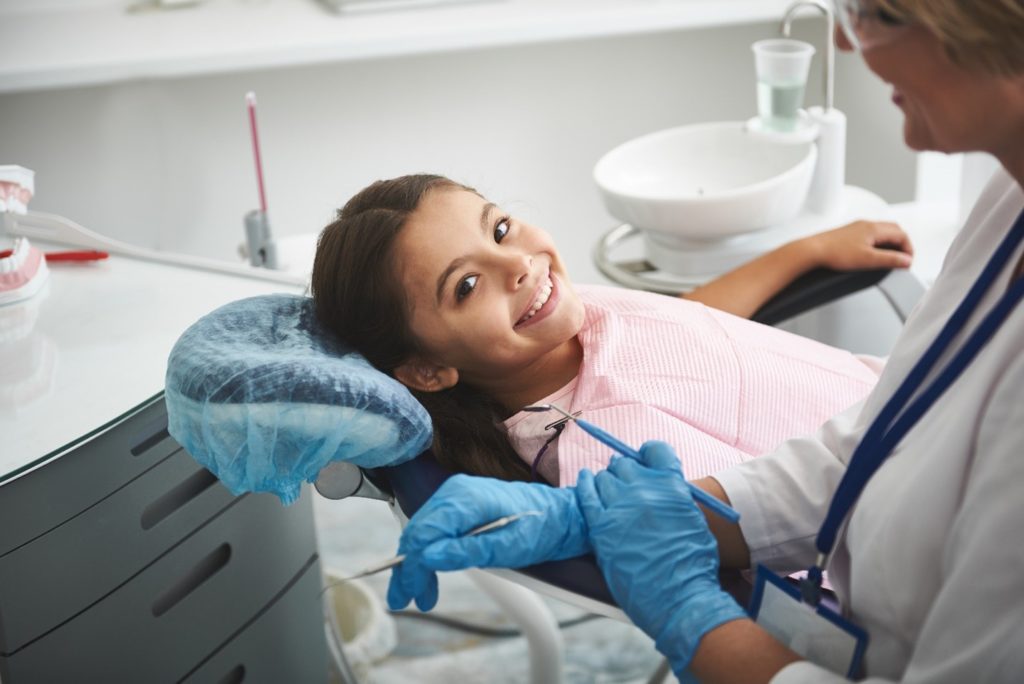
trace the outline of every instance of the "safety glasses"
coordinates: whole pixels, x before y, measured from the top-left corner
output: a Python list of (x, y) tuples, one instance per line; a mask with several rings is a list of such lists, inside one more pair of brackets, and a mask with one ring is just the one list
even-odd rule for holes
[(907, 27), (906, 23), (884, 10), (879, 8), (874, 0), (832, 0), (834, 14), (846, 37), (856, 50), (865, 51), (894, 41)]

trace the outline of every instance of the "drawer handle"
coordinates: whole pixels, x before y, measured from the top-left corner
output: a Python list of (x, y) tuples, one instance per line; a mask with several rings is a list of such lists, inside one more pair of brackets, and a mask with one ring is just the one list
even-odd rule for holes
[(133, 456), (137, 457), (149, 450), (170, 436), (166, 425), (166, 421), (163, 421), (163, 427), (156, 432), (150, 435), (131, 448), (130, 452)]
[(239, 684), (244, 681), (246, 672), (244, 665), (239, 664), (226, 674), (219, 680), (218, 684)]
[(201, 468), (145, 508), (142, 513), (140, 520), (142, 529), (148, 530), (156, 525), (205, 491), (217, 481), (216, 477), (208, 470)]
[(224, 543), (201, 560), (179, 580), (159, 597), (152, 605), (152, 613), (154, 617), (159, 617), (183, 600), (191, 593), (227, 565), (231, 556), (231, 545)]

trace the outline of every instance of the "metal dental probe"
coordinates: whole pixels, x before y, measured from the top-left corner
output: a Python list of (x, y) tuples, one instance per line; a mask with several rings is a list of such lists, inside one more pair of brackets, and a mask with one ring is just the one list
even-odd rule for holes
[[(505, 516), (470, 530), (465, 536), (474, 536), (504, 527), (524, 517), (539, 516), (544, 514), (540, 511), (532, 510), (516, 514)], [(369, 567), (353, 575), (338, 580), (343, 582), (375, 574), (396, 566), (403, 562), (406, 558), (406, 554), (401, 554), (380, 563)]]
[[(623, 456), (639, 460), (640, 456), (638, 452), (610, 434), (590, 422), (578, 418), (559, 407), (553, 404), (539, 404), (524, 407), (522, 410), (536, 412), (554, 410), (574, 422), (585, 432)], [(694, 499), (721, 517), (733, 523), (738, 522), (740, 516), (737, 511), (713, 496), (688, 481), (687, 484)]]

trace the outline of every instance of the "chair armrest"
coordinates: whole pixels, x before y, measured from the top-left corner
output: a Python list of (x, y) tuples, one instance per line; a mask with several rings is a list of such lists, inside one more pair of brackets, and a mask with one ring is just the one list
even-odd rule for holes
[(856, 292), (878, 284), (891, 272), (887, 269), (883, 269), (839, 272), (829, 269), (819, 268), (808, 272), (796, 279), (767, 302), (751, 316), (752, 320), (768, 325), (776, 325), (798, 315)]

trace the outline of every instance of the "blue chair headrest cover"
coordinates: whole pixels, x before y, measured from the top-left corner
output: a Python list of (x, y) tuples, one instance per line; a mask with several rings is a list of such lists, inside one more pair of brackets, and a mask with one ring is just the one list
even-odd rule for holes
[(431, 422), (428, 414), (403, 385), (370, 365), (363, 357), (345, 347), (317, 323), (311, 298), (281, 294), (255, 297), (227, 304), (196, 322), (179, 338), (169, 357), (165, 391), (170, 433), (197, 461), (214, 473), (233, 493), (268, 491), (277, 494), (286, 505), (298, 497), (302, 483), (315, 480), (321, 468), (337, 459), (368, 468), (394, 465), (411, 459), (430, 446)]

